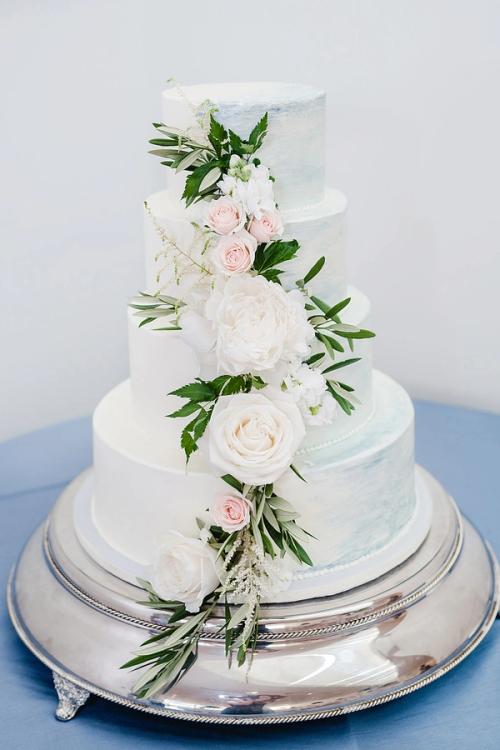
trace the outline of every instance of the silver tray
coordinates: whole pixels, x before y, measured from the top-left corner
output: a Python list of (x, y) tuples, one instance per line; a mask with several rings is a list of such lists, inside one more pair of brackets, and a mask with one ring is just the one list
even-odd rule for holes
[(272, 724), (325, 718), (368, 708), (405, 695), (436, 680), (465, 658), (486, 635), (498, 611), (497, 568), (493, 553), (474, 527), (462, 517), (452, 500), (429, 474), (418, 468), (433, 499), (433, 518), (430, 532), (422, 545), (405, 563), (372, 582), (335, 596), (265, 606), (262, 613), (262, 630), (251, 669), (228, 668), (220, 632), (222, 613), (216, 612), (205, 628), (194, 667), (168, 692), (154, 699), (138, 700), (131, 691), (137, 675), (118, 669), (145, 638), (163, 627), (162, 615), (137, 603), (142, 591), (105, 571), (89, 557), (78, 542), (73, 527), (73, 499), (85, 475), (78, 477), (63, 493), (45, 523), (31, 536), (12, 573), (8, 590), (8, 609), (15, 628), (26, 646), (53, 671), (59, 702), (55, 715), (62, 720), (70, 719), (92, 694), (141, 711), (168, 717), (223, 724)]

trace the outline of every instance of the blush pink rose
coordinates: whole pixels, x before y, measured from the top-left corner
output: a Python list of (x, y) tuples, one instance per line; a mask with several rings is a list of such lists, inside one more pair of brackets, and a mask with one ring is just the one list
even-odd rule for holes
[(216, 233), (222, 235), (226, 235), (238, 231), (243, 228), (246, 218), (245, 212), (239, 203), (229, 196), (224, 196), (211, 202), (206, 217), (206, 225)]
[(244, 230), (237, 233), (221, 237), (216, 246), (213, 248), (211, 257), (216, 270), (228, 276), (248, 271), (252, 266), (255, 256), (257, 245), (257, 240), (245, 230)]
[(220, 494), (216, 498), (211, 510), (212, 516), (216, 525), (220, 527), (228, 533), (232, 533), (241, 529), (248, 525), (250, 518), (250, 504), (248, 500), (241, 495), (235, 494)]
[(259, 243), (266, 243), (275, 237), (283, 235), (283, 224), (279, 212), (277, 211), (261, 210), (261, 216), (258, 220), (255, 216), (251, 222), (249, 227), (249, 231)]

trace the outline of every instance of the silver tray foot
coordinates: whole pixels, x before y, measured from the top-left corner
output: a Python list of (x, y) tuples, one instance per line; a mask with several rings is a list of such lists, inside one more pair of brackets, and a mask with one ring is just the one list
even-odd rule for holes
[(59, 701), (55, 714), (56, 718), (61, 721), (67, 721), (73, 718), (77, 712), (85, 703), (90, 695), (89, 691), (79, 687), (61, 676), (55, 672), (52, 672), (55, 689), (58, 695)]

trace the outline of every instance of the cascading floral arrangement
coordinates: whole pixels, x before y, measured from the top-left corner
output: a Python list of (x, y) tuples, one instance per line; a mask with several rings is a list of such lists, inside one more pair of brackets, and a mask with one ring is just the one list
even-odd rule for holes
[(204, 625), (216, 607), (223, 608), (226, 653), (230, 661), (235, 652), (238, 666), (250, 661), (258, 639), (260, 603), (289, 584), (293, 565), (313, 565), (305, 546), (311, 535), (299, 525), (293, 505), (275, 491), (275, 482), (290, 469), (303, 479), (292, 461), (305, 433), (305, 425), (331, 424), (340, 408), (349, 416), (357, 404), (353, 388), (337, 379), (337, 371), (359, 361), (358, 357), (337, 359), (354, 340), (373, 336), (373, 332), (342, 323), (340, 313), (350, 302), (349, 297), (332, 305), (309, 293), (309, 283), (322, 271), (326, 258), (320, 257), (304, 277), (287, 286), (283, 281), (284, 266), (298, 255), (299, 243), (293, 239), (283, 239), (284, 225), (274, 197), (274, 178), (256, 156), (268, 130), (268, 114), (257, 123), (246, 140), (222, 125), (214, 115), (215, 110), (206, 104), (195, 111), (196, 125), (184, 132), (160, 123), (153, 124), (162, 137), (150, 141), (163, 164), (179, 172), (188, 171), (183, 196), (186, 206), (206, 202), (203, 223), (193, 222), (194, 239), (187, 248), (168, 235), (145, 204), (164, 247), (160, 255), (174, 268), (180, 296), (142, 293), (130, 303), (142, 325), (156, 326), (159, 331), (179, 331), (200, 353), (213, 352), (218, 367), (214, 377), (185, 384), (172, 393), (185, 402), (168, 417), (185, 420), (179, 443), (187, 459), (203, 444), (212, 466), (229, 488), (214, 498), (206, 519), (196, 519), (199, 535), (190, 539), (174, 532), (158, 551), (151, 581), (139, 581), (147, 593), (146, 605), (169, 616), (164, 630), (147, 640), (122, 668), (146, 669), (133, 689), (138, 697), (148, 698), (169, 688), (193, 664)]

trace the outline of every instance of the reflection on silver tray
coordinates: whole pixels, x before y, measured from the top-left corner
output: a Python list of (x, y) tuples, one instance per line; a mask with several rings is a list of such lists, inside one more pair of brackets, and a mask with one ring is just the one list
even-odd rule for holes
[(66, 489), (47, 521), (31, 538), (21, 556), (10, 580), (8, 599), (10, 616), (20, 637), (34, 654), (54, 671), (61, 701), (57, 718), (70, 719), (91, 693), (135, 709), (170, 717), (226, 724), (266, 724), (316, 719), (356, 711), (400, 697), (437, 679), (467, 656), (486, 635), (498, 609), (496, 563), (487, 545), (470, 523), (462, 519), (454, 503), (430, 475), (418, 469), (433, 499), (433, 520), (429, 534), (417, 552), (404, 563), (379, 579), (336, 596), (265, 606), (262, 615), (262, 630), (251, 670), (228, 668), (219, 632), (221, 613), (216, 612), (204, 631), (195, 665), (167, 694), (145, 701), (130, 694), (136, 676), (118, 668), (147, 636), (163, 627), (162, 615), (137, 604), (141, 590), (112, 575), (92, 561), (78, 542), (73, 528), (73, 500), (83, 476)]

